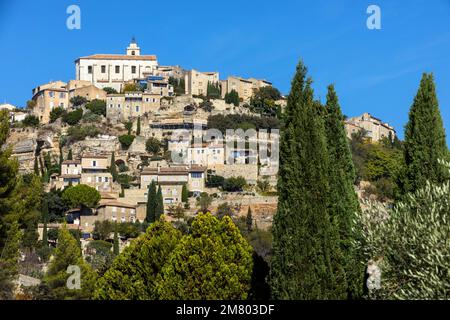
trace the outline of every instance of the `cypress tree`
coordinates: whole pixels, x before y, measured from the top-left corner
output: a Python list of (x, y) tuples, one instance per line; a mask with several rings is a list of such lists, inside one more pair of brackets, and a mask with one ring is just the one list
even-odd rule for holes
[(351, 153), (344, 125), (344, 117), (341, 110), (336, 92), (333, 85), (329, 85), (328, 90), (326, 106), (323, 113), (325, 122), (329, 161), (330, 159), (329, 176), (328, 174), (330, 190), (329, 201), (330, 216), (333, 223), (339, 232), (340, 247), (342, 253), (342, 257), (334, 257), (337, 261), (341, 259), (347, 280), (337, 284), (342, 286), (343, 290), (347, 290), (347, 298), (359, 298), (362, 292), (364, 277), (364, 264), (358, 258), (355, 241), (359, 236), (356, 230), (353, 218), (356, 212), (360, 211), (359, 202), (354, 187), (354, 183), (356, 176)]
[(139, 136), (141, 132), (141, 122), (140, 115), (137, 120), (137, 124), (136, 135)]
[(37, 176), (41, 175), (40, 174), (39, 166), (37, 157), (35, 157), (34, 166), (34, 174)]
[(117, 227), (117, 222), (115, 222), (114, 233), (114, 242), (113, 251), (114, 255), (118, 256), (120, 251), (119, 248), (119, 243)]
[(42, 246), (44, 247), (48, 247), (48, 232), (47, 228), (48, 218), (48, 203), (46, 199), (43, 199), (42, 208), (42, 216), (44, 225), (43, 229), (43, 233)]
[(164, 214), (164, 203), (163, 199), (161, 186), (159, 185), (156, 197), (157, 204), (155, 213), (156, 211), (155, 218), (157, 222), (160, 218), (160, 216)]
[(448, 150), (446, 142), (446, 136), (439, 108), (438, 100), (436, 94), (433, 75), (424, 73), (421, 80), (419, 88), (409, 112), (409, 119), (405, 129), (404, 159), (406, 167), (405, 170), (405, 180), (403, 184), (403, 192), (413, 192), (424, 186), (427, 180), (437, 183), (441, 183), (446, 180), (447, 172), (437, 161), (448, 159)]
[(253, 221), (251, 208), (249, 205), (247, 214), (246, 218), (246, 222), (247, 230), (250, 231), (252, 230)]
[(40, 157), (38, 157), (40, 170), (41, 172), (41, 176), (44, 177), (45, 173), (45, 167), (42, 161), (42, 157), (38, 156)]
[(117, 167), (115, 161), (115, 153), (113, 152), (111, 156), (110, 171), (111, 174), (113, 178), (113, 181), (116, 181), (118, 176)]
[(62, 164), (64, 160), (62, 148), (60, 146), (59, 152), (60, 150), (59, 161), (59, 174), (61, 174), (62, 166)]
[(69, 148), (68, 157), (67, 155), (67, 160), (73, 160), (72, 150), (70, 149)]
[(187, 203), (188, 201), (188, 195), (189, 197), (188, 192), (187, 185), (185, 184), (183, 184), (182, 189), (182, 201), (183, 203)]
[(146, 222), (151, 223), (155, 222), (156, 218), (156, 208), (157, 204), (156, 197), (156, 185), (155, 181), (152, 181), (149, 187), (148, 192), (147, 200), (146, 217)]
[(327, 175), (329, 162), (328, 158), (324, 123), (317, 110), (313, 99), (312, 80), (306, 78), (307, 70), (301, 61), (297, 67), (283, 117), (285, 124), (280, 143), (280, 165), (278, 181), (278, 192), (279, 196), (277, 212), (274, 217), (273, 232), (273, 252), (271, 276), (270, 282), (274, 299), (337, 299), (344, 298), (345, 294), (336, 282), (345, 278), (342, 268), (333, 259), (340, 250), (336, 235), (337, 231), (331, 223), (327, 207), (329, 190)]

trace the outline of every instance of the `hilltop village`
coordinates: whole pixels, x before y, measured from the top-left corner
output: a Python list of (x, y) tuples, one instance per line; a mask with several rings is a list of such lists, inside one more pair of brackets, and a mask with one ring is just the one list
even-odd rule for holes
[[(8, 143), (13, 146), (13, 154), (19, 161), (21, 173), (34, 173), (42, 177), (47, 192), (60, 192), (69, 187), (85, 184), (99, 192), (100, 198), (91, 207), (83, 205), (66, 208), (64, 217), (70, 228), (79, 230), (85, 239), (90, 239), (97, 223), (105, 221), (124, 223), (148, 221), (149, 188), (152, 183), (161, 195), (163, 206), (162, 212), (170, 219), (177, 220), (194, 216), (199, 209), (237, 217), (263, 230), (270, 228), (277, 205), (276, 189), (278, 166), (279, 116), (286, 104), (286, 99), (268, 80), (233, 76), (221, 80), (218, 72), (186, 70), (179, 66), (164, 66), (159, 64), (156, 55), (144, 55), (134, 38), (126, 49), (125, 54), (96, 54), (78, 58), (75, 62), (76, 80), (51, 82), (35, 87), (25, 110), (9, 105), (0, 106), (10, 111), (12, 127)], [(345, 123), (348, 137), (363, 132), (368, 139), (375, 142), (396, 137), (394, 128), (365, 112), (362, 116), (347, 119)], [(53, 221), (52, 228), (58, 228), (62, 221)], [(44, 225), (40, 223), (39, 230), (42, 235)], [(262, 150), (271, 156), (263, 157)], [(241, 130), (227, 134), (227, 130)]]

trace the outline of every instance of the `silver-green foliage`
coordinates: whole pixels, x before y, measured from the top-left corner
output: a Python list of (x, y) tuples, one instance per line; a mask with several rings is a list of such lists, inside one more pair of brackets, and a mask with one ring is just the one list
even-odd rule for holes
[(450, 180), (440, 184), (434, 184), (427, 182), (425, 186), (413, 194), (408, 194), (406, 198), (393, 209), (389, 210), (379, 204), (371, 204), (364, 210), (359, 219), (364, 232), (364, 240), (362, 244), (368, 259), (374, 260), (382, 270), (381, 281), (381, 289), (370, 292), (371, 298), (394, 299), (450, 299)]

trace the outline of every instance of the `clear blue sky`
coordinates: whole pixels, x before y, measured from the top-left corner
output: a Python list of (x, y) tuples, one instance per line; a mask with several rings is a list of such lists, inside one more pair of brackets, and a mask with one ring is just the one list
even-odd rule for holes
[[(249, 1), (237, 0), (217, 1), (151, 1), (147, 0), (117, 1), (89, 0), (19, 1), (0, 0), (0, 102), (8, 102), (21, 106), (30, 98), (33, 87), (51, 80), (69, 80), (75, 77), (74, 61), (77, 57), (98, 53), (123, 53), (131, 38), (135, 36), (144, 54), (157, 54), (160, 64), (178, 64), (186, 68), (194, 68), (205, 71), (219, 71), (221, 78), (231, 75), (259, 77), (268, 79), (285, 94), (289, 93), (290, 83), (297, 61), (302, 57), (313, 77), (316, 96), (324, 100), (328, 83), (335, 83), (344, 113), (351, 117), (367, 111), (394, 125), (402, 138), (408, 112), (423, 72), (434, 72), (442, 115), (449, 136), (450, 133), (450, 0), (388, 0), (383, 0)], [(380, 5), (382, 15), (382, 29), (373, 31), (366, 28), (366, 9), (371, 4)], [(67, 30), (66, 25), (66, 7), (75, 3), (81, 7), (81, 30)]]

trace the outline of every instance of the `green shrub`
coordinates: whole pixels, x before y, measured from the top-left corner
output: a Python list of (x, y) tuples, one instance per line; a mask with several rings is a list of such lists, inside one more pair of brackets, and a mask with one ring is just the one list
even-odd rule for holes
[(39, 125), (39, 121), (38, 117), (37, 117), (33, 115), (27, 115), (23, 121), (22, 122), (24, 126), (29, 127), (37, 127)]
[(96, 114), (89, 110), (89, 111), (84, 114), (83, 116), (83, 120), (86, 122), (99, 122), (100, 120), (100, 116), (97, 114)]
[(55, 107), (50, 113), (50, 123), (52, 123), (56, 121), (56, 120), (64, 115), (65, 111), (62, 107)]
[(81, 108), (74, 111), (66, 113), (63, 116), (63, 121), (68, 124), (70, 125), (74, 125), (78, 124), (81, 119), (83, 115), (83, 111)]
[(106, 116), (106, 102), (103, 100), (95, 99), (91, 101), (86, 105), (86, 108), (95, 114), (100, 115)]
[(79, 126), (74, 126), (69, 128), (67, 134), (67, 139), (73, 142), (76, 141), (81, 141), (85, 139), (87, 137), (94, 137), (101, 133), (100, 129), (93, 125), (82, 126), (78, 125)]
[(133, 135), (125, 134), (127, 135), (123, 135), (119, 136), (119, 140), (122, 145), (122, 147), (128, 149), (130, 147), (133, 142), (135, 138), (135, 136)]

